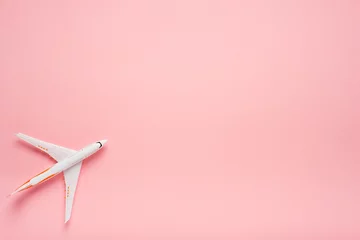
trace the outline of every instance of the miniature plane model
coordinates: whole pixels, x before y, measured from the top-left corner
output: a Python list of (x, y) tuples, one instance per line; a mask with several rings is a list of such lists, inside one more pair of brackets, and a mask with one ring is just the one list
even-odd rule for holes
[(32, 187), (39, 184), (44, 182), (52, 178), (58, 174), (62, 172), (64, 173), (64, 178), (66, 185), (66, 199), (65, 224), (70, 218), (72, 210), (73, 202), (79, 175), (82, 164), (82, 161), (102, 148), (107, 141), (108, 140), (102, 140), (91, 144), (78, 151), (70, 149), (40, 140), (34, 138), (18, 132), (17, 136), (21, 139), (32, 145), (51, 156), (51, 157), (57, 161), (56, 164), (40, 173), (29, 180), (22, 185), (11, 194), (12, 195), (16, 193)]

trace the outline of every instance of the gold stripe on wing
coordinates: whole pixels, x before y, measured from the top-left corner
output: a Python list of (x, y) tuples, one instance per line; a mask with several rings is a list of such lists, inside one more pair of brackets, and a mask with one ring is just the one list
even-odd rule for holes
[(18, 189), (25, 185), (26, 184), (30, 182), (30, 180), (27, 181), (17, 188)]
[(19, 191), (19, 192), (23, 191), (32, 187), (32, 185), (29, 185), (29, 186)]
[(49, 176), (44, 179), (37, 184), (39, 184), (55, 176), (55, 174), (53, 174)]
[(51, 168), (48, 168), (38, 174), (33, 177), (36, 177), (44, 173), (50, 169)]

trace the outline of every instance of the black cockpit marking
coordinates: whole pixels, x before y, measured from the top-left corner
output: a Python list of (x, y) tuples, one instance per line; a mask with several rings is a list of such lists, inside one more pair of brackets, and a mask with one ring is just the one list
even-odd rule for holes
[(103, 146), (101, 142), (96, 142), (100, 144), (100, 145), (99, 149), (100, 148)]

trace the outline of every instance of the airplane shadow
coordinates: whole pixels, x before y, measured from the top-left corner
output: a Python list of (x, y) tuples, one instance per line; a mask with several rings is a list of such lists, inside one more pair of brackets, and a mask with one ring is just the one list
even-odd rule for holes
[(88, 157), (88, 158), (83, 161), (83, 163), (81, 171), (83, 171), (83, 169), (85, 169), (91, 166), (95, 165), (99, 163), (98, 161), (102, 161), (105, 159), (102, 156), (106, 153), (108, 149), (107, 148), (105, 144), (104, 148), (99, 151), (93, 155)]

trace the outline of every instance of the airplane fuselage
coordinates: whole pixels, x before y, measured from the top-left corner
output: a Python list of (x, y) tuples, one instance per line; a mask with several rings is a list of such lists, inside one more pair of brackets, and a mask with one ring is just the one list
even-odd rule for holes
[(47, 154), (57, 162), (56, 164), (38, 174), (23, 184), (10, 194), (9, 197), (19, 192), (40, 184), (52, 178), (61, 173), (63, 174), (65, 183), (65, 223), (69, 221), (72, 211), (73, 202), (80, 173), (82, 166), (82, 161), (103, 148), (107, 141), (106, 139), (98, 141), (88, 145), (80, 150), (76, 150), (50, 143), (21, 133), (17, 133), (16, 136), (41, 151)]
[(51, 167), (45, 170), (32, 178), (19, 187), (16, 191), (17, 192), (21, 191), (34, 186), (38, 184), (42, 183), (54, 177), (65, 170), (68, 169), (81, 162), (85, 159), (97, 152), (102, 146), (102, 142), (96, 142), (85, 147), (67, 158), (62, 161), (57, 163)]

